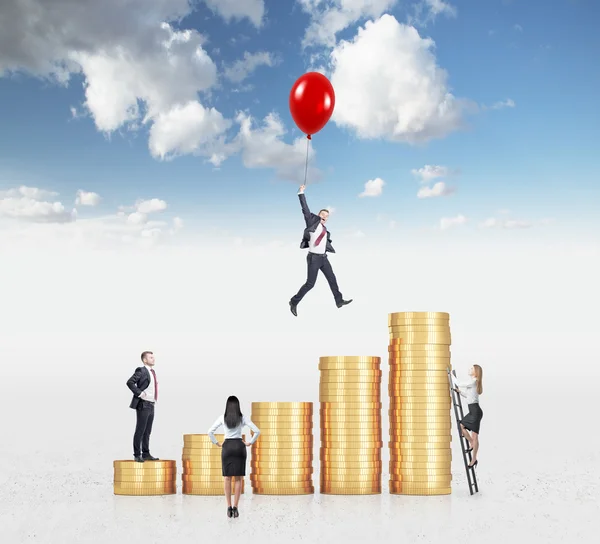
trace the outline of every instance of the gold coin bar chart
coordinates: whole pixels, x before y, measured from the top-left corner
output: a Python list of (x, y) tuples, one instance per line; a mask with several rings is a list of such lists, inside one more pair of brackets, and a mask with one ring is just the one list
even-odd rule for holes
[(390, 464), (390, 475), (389, 490), (391, 494), (404, 495), (446, 495), (451, 493), (451, 401), (447, 370), (450, 366), (450, 349), (451, 339), (448, 313), (443, 312), (402, 312), (389, 314), (388, 319), (390, 342), (388, 349), (390, 370), (389, 378)]
[(319, 366), (320, 374), (320, 389), (319, 393), (320, 407), (320, 490), (322, 494), (343, 495), (381, 494), (382, 463), (381, 458), (382, 439), (381, 418), (381, 358), (368, 356), (329, 356), (320, 358)]
[[(182, 455), (183, 470), (182, 479), (182, 493), (188, 495), (225, 495), (224, 478), (222, 474), (221, 449), (212, 442), (207, 434), (184, 434), (184, 445)], [(216, 440), (222, 444), (224, 440), (224, 434), (215, 434)], [(231, 479), (231, 492), (234, 493), (234, 479)], [(245, 482), (242, 477), (242, 493), (244, 493)]]
[(132, 460), (117, 460), (113, 462), (114, 472), (114, 495), (146, 496), (155, 495), (169, 495), (176, 494), (176, 473), (177, 469), (175, 460), (169, 460), (147, 461), (142, 463)]
[(260, 436), (252, 446), (251, 471), (250, 477), (253, 493), (264, 495), (305, 495), (314, 493), (313, 472), (313, 402), (252, 402), (251, 419), (261, 431)]

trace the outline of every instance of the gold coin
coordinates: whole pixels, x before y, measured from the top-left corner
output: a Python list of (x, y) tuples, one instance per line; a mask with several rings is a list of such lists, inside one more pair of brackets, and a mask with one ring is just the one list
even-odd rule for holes
[(276, 481), (254, 482), (252, 487), (258, 487), (262, 489), (275, 490), (295, 490), (310, 489), (314, 485), (311, 479), (306, 481), (296, 481), (298, 482), (290, 481), (288, 482), (284, 481), (274, 482)]
[(366, 362), (370, 362), (381, 363), (381, 357), (377, 356), (323, 356), (319, 358), (319, 363), (349, 363)]
[(259, 442), (261, 448), (272, 446), (278, 446), (279, 444), (286, 445), (289, 447), (307, 447), (313, 440), (313, 433), (305, 435), (298, 434), (289, 436), (265, 435), (261, 435), (259, 439), (251, 446), (254, 448), (259, 446)]
[(319, 397), (322, 402), (352, 402), (356, 403), (378, 401), (381, 397), (381, 392), (378, 390), (369, 392), (364, 390), (362, 391), (343, 390), (338, 392), (329, 392), (319, 391)]
[(447, 326), (426, 325), (422, 326), (407, 326), (403, 325), (393, 324), (388, 327), (391, 337), (397, 337), (402, 338), (405, 336), (426, 334), (429, 335), (451, 335), (450, 328)]
[(399, 484), (408, 488), (427, 488), (431, 489), (451, 487), (452, 477), (451, 475), (443, 475), (439, 478), (434, 479), (430, 480), (424, 480), (408, 481), (399, 478), (405, 478), (391, 474), (390, 479), (390, 483)]
[(321, 425), (327, 424), (330, 425), (349, 424), (356, 425), (370, 425), (379, 424), (382, 420), (382, 414), (378, 411), (376, 412), (372, 411), (371, 413), (362, 415), (358, 414), (338, 415), (321, 414), (319, 419)]
[(159, 469), (176, 468), (176, 460), (145, 461), (144, 463), (140, 463), (134, 460), (117, 460), (113, 462), (113, 467), (121, 469), (127, 468), (128, 469), (135, 469), (137, 470), (143, 468), (147, 470), (152, 469)]
[(114, 495), (141, 496), (168, 495), (173, 495), (177, 493), (176, 485), (168, 488), (157, 488), (153, 489), (143, 488), (137, 488), (123, 487), (119, 485), (115, 485), (113, 491)]
[(445, 443), (448, 445), (451, 441), (452, 435), (448, 431), (447, 433), (434, 435), (433, 434), (421, 435), (417, 435), (397, 434), (390, 437), (390, 442), (395, 444), (399, 442), (405, 445), (410, 444), (433, 443)]
[(381, 494), (381, 484), (375, 483), (363, 485), (330, 484), (332, 483), (321, 482), (320, 487), (320, 494), (345, 495), (358, 495)]
[(397, 415), (398, 414), (388, 416), (389, 422), (399, 425), (413, 425), (422, 426), (439, 425), (452, 426), (452, 422), (450, 413), (444, 414), (425, 416), (413, 416), (405, 414)]
[(268, 460), (272, 459), (277, 460), (287, 460), (291, 461), (296, 460), (306, 460), (311, 458), (313, 453), (313, 448), (312, 445), (310, 447), (302, 448), (256, 448), (252, 450), (252, 460)]
[(253, 488), (253, 494), (262, 495), (301, 495), (314, 494), (314, 486), (310, 486), (312, 487), (300, 490), (271, 489), (267, 489), (259, 487)]
[(450, 396), (435, 394), (427, 395), (410, 395), (390, 396), (390, 400), (389, 405), (391, 410), (400, 409), (406, 407), (416, 409), (426, 408), (428, 406), (439, 408), (450, 408), (451, 401)]
[(335, 477), (344, 476), (377, 477), (381, 476), (381, 471), (379, 467), (344, 468), (335, 468), (327, 466), (321, 469), (321, 476), (324, 476), (326, 480), (331, 476)]
[(435, 452), (439, 451), (441, 452), (448, 452), (450, 444), (441, 442), (425, 443), (416, 444), (412, 443), (394, 442), (388, 442), (388, 447), (391, 461), (408, 456), (414, 457), (435, 456), (443, 455)]
[(319, 480), (321, 485), (328, 485), (339, 486), (346, 485), (354, 487), (354, 486), (365, 485), (381, 485), (382, 477), (382, 473), (377, 475), (370, 476), (364, 476), (352, 475), (348, 477), (342, 476), (329, 476), (325, 477), (321, 476)]
[(401, 373), (390, 372), (389, 381), (389, 385), (397, 386), (398, 385), (414, 385), (418, 386), (429, 385), (443, 385), (449, 390), (449, 383), (446, 376), (441, 372), (437, 373), (437, 376), (412, 376)]
[(272, 417), (270, 416), (264, 416), (252, 417), (252, 420), (258, 428), (259, 424), (263, 426), (292, 425), (312, 425), (313, 419), (313, 413), (308, 416), (289, 416), (285, 415)]
[(321, 389), (333, 390), (354, 389), (372, 389), (379, 390), (381, 387), (381, 378), (376, 381), (357, 381), (353, 382), (341, 381), (327, 382), (329, 381), (322, 382), (321, 381), (319, 385)]
[(451, 494), (451, 487), (435, 489), (421, 488), (413, 488), (407, 489), (405, 484), (398, 483), (397, 485), (390, 484), (389, 490), (390, 494), (399, 495), (415, 495), (426, 496), (443, 495), (447, 495)]
[(218, 470), (205, 470), (191, 469), (189, 470), (185, 470), (182, 474), (182, 476), (200, 476), (206, 479), (223, 479), (222, 473), (222, 469)]
[(399, 372), (401, 373), (407, 371), (428, 371), (444, 373), (444, 375), (447, 371), (447, 364), (441, 364), (430, 363), (426, 364), (407, 364), (403, 362), (399, 364), (390, 359), (389, 366), (390, 364), (389, 382), (399, 379), (395, 376)]
[(313, 467), (291, 468), (279, 467), (275, 468), (271, 467), (267, 468), (260, 468), (252, 467), (251, 475), (261, 476), (262, 475), (276, 476), (280, 475), (283, 476), (285, 475), (298, 476), (302, 475), (309, 476), (313, 473)]
[(452, 433), (450, 428), (416, 428), (412, 427), (408, 428), (392, 427), (390, 430), (390, 434), (395, 438), (402, 440), (406, 437), (414, 437), (415, 440), (419, 436), (434, 436), (438, 437), (443, 436), (451, 437)]
[(362, 372), (371, 371), (381, 371), (381, 363), (321, 363), (318, 368), (321, 376), (326, 375), (331, 372), (350, 371), (358, 371)]
[(432, 382), (423, 382), (419, 383), (415, 382), (410, 383), (404, 382), (399, 383), (390, 383), (387, 390), (397, 391), (401, 393), (406, 392), (410, 393), (415, 392), (422, 393), (420, 392), (427, 391), (434, 392), (437, 394), (443, 393), (449, 395), (450, 388), (448, 383)]
[(398, 409), (393, 407), (388, 410), (388, 414), (390, 418), (403, 417), (420, 417), (427, 418), (431, 417), (434, 418), (447, 417), (450, 413), (450, 407), (444, 405), (440, 406), (437, 404), (425, 404), (425, 406), (417, 407), (414, 405), (400, 404)]
[(325, 401), (320, 403), (321, 405), (321, 410), (329, 410), (344, 411), (360, 409), (361, 410), (372, 410), (381, 409), (382, 405), (381, 401), (368, 401), (358, 402), (354, 401), (338, 402), (329, 402)]
[(264, 474), (260, 475), (252, 474), (250, 476), (250, 480), (252, 484), (263, 483), (308, 483), (312, 484), (312, 474), (286, 474), (268, 475)]
[(412, 482), (421, 482), (430, 483), (443, 481), (450, 485), (452, 479), (452, 475), (450, 466), (436, 469), (409, 470), (405, 469), (390, 471), (390, 477), (393, 481)]
[(341, 377), (321, 376), (319, 384), (321, 386), (338, 386), (338, 387), (346, 385), (362, 384), (366, 385), (377, 386), (382, 383), (382, 377), (365, 377), (355, 376), (345, 377)]
[(216, 483), (223, 482), (225, 478), (221, 475), (217, 475), (211, 474), (212, 475), (202, 474), (182, 474), (181, 478), (183, 482), (204, 482), (208, 483), (212, 485)]
[(381, 450), (372, 448), (361, 449), (356, 451), (347, 448), (340, 451), (338, 450), (332, 450), (325, 448), (320, 448), (320, 452), (319, 459), (322, 461), (358, 463), (363, 462), (376, 462), (381, 461)]
[(312, 409), (313, 403), (311, 402), (252, 402), (251, 406), (253, 410), (256, 409)]
[(372, 420), (336, 421), (326, 420), (321, 422), (321, 433), (323, 430), (332, 431), (349, 432), (354, 431), (359, 432), (381, 430), (382, 423), (380, 419), (374, 419)]
[(430, 357), (434, 356), (439, 357), (451, 357), (451, 350), (450, 345), (434, 343), (435, 342), (408, 342), (401, 338), (389, 338), (388, 345), (388, 352), (397, 352), (399, 356), (409, 356)]
[(428, 450), (424, 453), (420, 454), (412, 454), (407, 452), (406, 454), (390, 454), (390, 462), (399, 463), (436, 463), (446, 462), (452, 460), (452, 452), (451, 448), (447, 448), (446, 450), (442, 449)]
[(171, 481), (159, 482), (114, 482), (114, 489), (127, 489), (150, 490), (170, 490), (176, 488), (176, 480), (169, 480)]
[(383, 373), (381, 369), (358, 369), (336, 368), (331, 369), (322, 369), (320, 373), (320, 379), (331, 378), (340, 378), (344, 379), (353, 377), (368, 378), (374, 378), (381, 377)]
[(304, 470), (313, 468), (313, 463), (312, 459), (307, 461), (291, 462), (286, 463), (272, 462), (251, 462), (251, 467), (253, 471), (255, 470), (259, 472), (261, 471), (280, 470)]
[(341, 460), (339, 461), (326, 461), (321, 464), (321, 470), (366, 470), (381, 471), (383, 467), (383, 463), (381, 460), (375, 461), (371, 460), (367, 461), (349, 461)]
[(116, 476), (115, 474), (114, 481), (115, 484), (128, 483), (154, 483), (167, 484), (165, 483), (176, 481), (176, 474), (171, 475), (155, 477), (143, 476), (135, 476), (131, 475), (125, 476)]
[(281, 414), (311, 414), (314, 410), (314, 406), (312, 405), (298, 408), (272, 407), (253, 407), (251, 411), (252, 414), (266, 415), (270, 415), (275, 416)]
[(404, 343), (413, 345), (418, 344), (432, 344), (450, 346), (451, 344), (451, 335), (443, 333), (408, 333), (392, 330), (390, 332), (390, 339), (400, 340)]
[(131, 476), (140, 477), (161, 477), (168, 476), (176, 474), (176, 467), (168, 468), (161, 468), (157, 469), (140, 467), (139, 469), (131, 468), (114, 468), (114, 476), (125, 477)]
[(445, 459), (441, 461), (421, 462), (394, 462), (390, 461), (389, 468), (390, 473), (420, 473), (424, 471), (436, 473), (442, 472), (451, 474), (451, 459)]
[(399, 312), (389, 313), (388, 316), (390, 318), (416, 318), (421, 319), (426, 318), (449, 319), (449, 313), (445, 312), (415, 311), (409, 311), (405, 312)]
[(328, 403), (324, 403), (324, 407), (319, 412), (320, 419), (326, 418), (329, 419), (342, 419), (350, 417), (363, 418), (374, 418), (382, 415), (382, 411), (380, 407), (374, 408), (348, 407), (342, 406), (338, 407), (334, 407), (335, 405)]
[(308, 426), (304, 425), (296, 425), (290, 424), (289, 428), (283, 425), (275, 426), (261, 426), (261, 434), (258, 440), (262, 440), (266, 437), (268, 438), (274, 436), (309, 436), (313, 434), (313, 429), (312, 425)]

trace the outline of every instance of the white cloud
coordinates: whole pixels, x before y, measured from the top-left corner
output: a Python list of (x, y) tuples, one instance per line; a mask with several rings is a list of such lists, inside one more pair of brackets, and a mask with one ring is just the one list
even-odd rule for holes
[(67, 209), (62, 202), (54, 200), (55, 201), (43, 200), (57, 196), (57, 193), (33, 187), (22, 186), (20, 187), (0, 192), (0, 217), (39, 223), (67, 223), (75, 220), (77, 216), (76, 209)]
[(164, 159), (168, 159), (185, 154), (195, 153), (209, 156), (211, 162), (217, 166), (223, 161), (216, 150), (219, 146), (219, 137), (231, 126), (232, 122), (226, 119), (214, 108), (207, 109), (196, 101), (191, 101), (184, 105), (175, 106), (167, 112), (158, 115), (150, 131), (149, 146), (152, 156)]
[(508, 99), (494, 103), (491, 107), (491, 109), (495, 109), (512, 108), (516, 107), (516, 103), (512, 99), (508, 98)]
[(262, 25), (265, 12), (264, 0), (204, 0), (208, 7), (228, 21), (235, 19), (239, 19), (248, 18), (257, 28)]
[(414, 15), (407, 18), (410, 24), (425, 25), (435, 20), (440, 15), (445, 15), (452, 18), (457, 17), (457, 8), (443, 0), (422, 0), (414, 6)]
[(339, 126), (353, 129), (360, 138), (384, 138), (389, 140), (415, 144), (442, 137), (462, 127), (462, 113), (468, 103), (455, 98), (448, 90), (446, 72), (438, 66), (432, 50), (434, 43), (431, 39), (422, 39), (416, 29), (399, 23), (392, 15), (385, 15), (374, 22), (368, 21), (351, 42), (341, 41), (331, 54), (332, 68), (331, 80), (336, 92), (336, 106), (331, 119)]
[(331, 206), (327, 206), (323, 209), (327, 209), (328, 210), (330, 215), (334, 214), (336, 210), (336, 208)]
[[(193, 123), (208, 133), (204, 139), (194, 134), (192, 140), (207, 141), (214, 133), (210, 129), (223, 122), (219, 113), (200, 104), (197, 93), (209, 90), (217, 81), (217, 67), (203, 48), (205, 38), (194, 29), (176, 30), (165, 21), (179, 20), (189, 14), (192, 8), (187, 0), (106, 0), (99, 2), (92, 0), (80, 0), (75, 8), (72, 0), (55, 0), (51, 2), (7, 0), (0, 9), (0, 75), (20, 70), (41, 77), (49, 77), (66, 84), (72, 74), (81, 74), (84, 80), (85, 106), (99, 131), (109, 133), (124, 128), (135, 130), (145, 124), (150, 125), (154, 155), (162, 157), (179, 153), (184, 147), (180, 139), (190, 134), (189, 122), (182, 129), (169, 122), (195, 103)], [(219, 0), (219, 11), (224, 17), (249, 16), (256, 24), (264, 11), (263, 0), (256, 0), (242, 4)], [(158, 127), (151, 126), (154, 121), (160, 121)]]
[(525, 229), (533, 227), (533, 223), (529, 221), (509, 219), (500, 219), (491, 217), (493, 218), (489, 218), (480, 224), (480, 228), (492, 228), (515, 229)]
[[(225, 149), (225, 154), (240, 149), (243, 163), (248, 168), (273, 168), (278, 178), (303, 183), (304, 177), (308, 139), (304, 137), (296, 138), (292, 144), (285, 143), (282, 138), (286, 133), (285, 127), (279, 117), (274, 113), (267, 115), (264, 120), (262, 126), (254, 128), (255, 120), (245, 113), (238, 113), (236, 120), (240, 125), (240, 130), (229, 148)], [(309, 145), (307, 182), (311, 183), (318, 180), (320, 176), (319, 170), (310, 165), (316, 155), (313, 147)]]
[(445, 217), (440, 220), (440, 230), (447, 230), (456, 226), (463, 225), (467, 222), (467, 218), (461, 214), (457, 215), (458, 216), (447, 218)]
[(236, 61), (224, 70), (224, 76), (231, 81), (235, 83), (239, 83), (246, 79), (246, 78), (260, 66), (266, 66), (273, 67), (280, 61), (271, 53), (264, 51), (253, 53), (245, 51), (242, 59)]
[(99, 204), (101, 200), (100, 195), (94, 192), (89, 192), (78, 189), (75, 204), (76, 202), (76, 206), (95, 206)]
[(383, 187), (386, 183), (380, 178), (376, 178), (366, 182), (364, 187), (364, 191), (357, 196), (362, 197), (373, 197), (380, 196), (382, 193)]
[(432, 198), (451, 195), (455, 192), (455, 188), (447, 187), (444, 182), (441, 181), (436, 183), (431, 187), (424, 187), (420, 188), (416, 196), (421, 199), (428, 198)]
[(334, 47), (336, 43), (336, 35), (353, 24), (368, 18), (377, 18), (397, 4), (397, 0), (297, 0), (306, 13), (310, 14), (311, 20), (303, 39), (303, 47), (316, 46)]
[(420, 178), (420, 182), (424, 183), (428, 183), (435, 179), (443, 177), (447, 177), (450, 173), (449, 168), (445, 166), (433, 165), (426, 165), (419, 169), (412, 169), (411, 172), (414, 175)]
[(167, 203), (163, 200), (155, 198), (148, 200), (141, 200), (136, 203), (136, 208), (138, 212), (146, 214), (154, 213), (160, 211), (164, 211), (167, 207)]

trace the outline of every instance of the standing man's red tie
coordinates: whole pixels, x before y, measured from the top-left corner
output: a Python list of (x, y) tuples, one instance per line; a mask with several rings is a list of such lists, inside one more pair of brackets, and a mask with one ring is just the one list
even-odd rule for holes
[(154, 398), (156, 402), (158, 398), (158, 386), (156, 376), (154, 369), (151, 369), (154, 381)]

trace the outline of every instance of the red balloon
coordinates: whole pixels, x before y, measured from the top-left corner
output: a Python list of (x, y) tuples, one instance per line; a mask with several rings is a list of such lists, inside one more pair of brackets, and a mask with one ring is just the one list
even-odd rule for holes
[(335, 104), (335, 95), (333, 87), (327, 77), (317, 72), (308, 72), (297, 79), (291, 90), (289, 98), (289, 106), (291, 114), (298, 128), (307, 135), (307, 139), (311, 139), (311, 135), (320, 131), (328, 122), (333, 112)]

